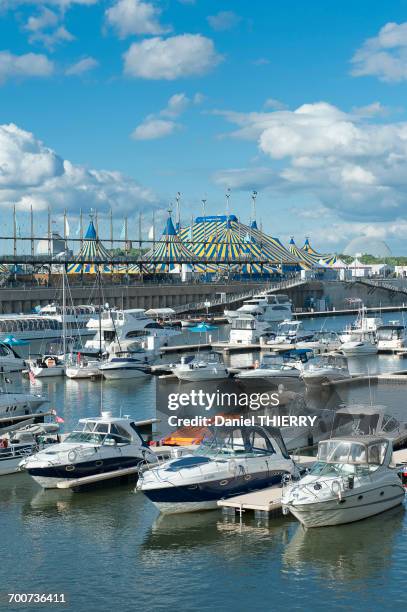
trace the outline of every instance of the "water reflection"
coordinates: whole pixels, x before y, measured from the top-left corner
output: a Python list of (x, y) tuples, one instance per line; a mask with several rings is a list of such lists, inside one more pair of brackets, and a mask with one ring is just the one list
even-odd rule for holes
[(283, 568), (300, 572), (311, 567), (318, 571), (320, 577), (329, 580), (351, 581), (379, 575), (390, 566), (397, 535), (400, 531), (405, 513), (404, 506), (400, 506), (378, 516), (351, 524), (334, 527), (325, 527), (306, 530), (302, 525), (298, 525), (297, 529), (288, 544), (283, 554)]

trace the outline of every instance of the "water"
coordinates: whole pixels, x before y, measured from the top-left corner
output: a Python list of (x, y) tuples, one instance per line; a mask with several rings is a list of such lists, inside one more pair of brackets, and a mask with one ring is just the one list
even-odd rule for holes
[[(405, 583), (407, 576), (407, 517), (402, 507), (365, 521), (345, 526), (306, 531), (294, 520), (280, 516), (264, 520), (247, 514), (240, 526), (239, 519), (218, 511), (160, 518), (152, 504), (128, 484), (79, 493), (56, 490), (43, 491), (25, 473), (0, 478), (1, 539), (3, 555), (0, 585), (0, 610), (57, 609), (56, 604), (8, 606), (5, 594), (11, 592), (64, 593), (68, 603), (60, 608), (74, 612), (94, 612), (114, 608), (123, 612), (145, 609), (186, 612), (220, 609), (242, 612), (252, 609), (279, 610), (391, 610), (406, 607)], [(99, 382), (56, 379), (35, 384), (35, 391), (50, 395), (51, 405), (65, 418), (65, 431), (72, 429), (80, 417), (98, 415), (101, 405), (115, 414), (127, 414), (138, 419), (154, 416), (157, 378), (143, 380)], [(386, 404), (393, 413), (406, 420), (404, 385), (344, 386), (330, 402), (351, 401)], [(369, 358), (369, 367), (382, 371), (403, 368), (403, 359), (381, 356)], [(328, 320), (324, 327), (341, 329), (349, 319), (339, 317)], [(231, 355), (231, 362), (250, 362), (256, 355)], [(304, 322), (311, 329), (319, 329), (321, 320)], [(197, 342), (197, 334), (187, 334), (192, 342)], [(368, 367), (364, 358), (358, 367)]]

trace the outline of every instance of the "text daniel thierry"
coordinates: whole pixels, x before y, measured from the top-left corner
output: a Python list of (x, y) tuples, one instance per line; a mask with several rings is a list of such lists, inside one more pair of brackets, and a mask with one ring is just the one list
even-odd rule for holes
[(318, 416), (311, 416), (279, 415), (275, 416), (259, 415), (255, 415), (247, 417), (242, 416), (238, 417), (226, 417), (222, 415), (216, 415), (212, 417), (204, 416), (196, 416), (189, 418), (181, 418), (173, 415), (168, 418), (168, 424), (172, 427), (199, 427), (220, 426), (252, 426), (256, 425), (278, 427), (292, 427), (313, 426)]

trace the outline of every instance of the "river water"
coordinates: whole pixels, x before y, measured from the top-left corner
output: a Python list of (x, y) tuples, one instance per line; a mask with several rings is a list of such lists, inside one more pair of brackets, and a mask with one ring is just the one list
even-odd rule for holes
[[(245, 612), (251, 609), (280, 610), (392, 610), (406, 607), (405, 583), (407, 576), (407, 519), (404, 506), (371, 519), (345, 526), (306, 531), (293, 519), (280, 516), (264, 520), (247, 514), (240, 526), (239, 519), (216, 511), (161, 518), (153, 505), (142, 495), (134, 492), (134, 485), (115, 486), (79, 493), (56, 490), (43, 491), (26, 473), (1, 477), (0, 484), (1, 539), (3, 559), (0, 575), (0, 610), (62, 609), (77, 612), (116, 610), (123, 612), (138, 610), (198, 611), (218, 609)], [(99, 415), (101, 405), (116, 415), (127, 414), (137, 419), (155, 416), (157, 379), (153, 377), (140, 381), (95, 381), (51, 380), (37, 383), (30, 389), (49, 396), (52, 405), (65, 420), (64, 431), (70, 431), (81, 417)], [(404, 385), (380, 384), (346, 387), (335, 401), (385, 404), (400, 420), (407, 420)], [(353, 360), (352, 371), (389, 371), (404, 369), (404, 359), (381, 356)], [(67, 604), (7, 604), (7, 593), (64, 593)], [(344, 317), (328, 318), (323, 329), (341, 329), (351, 320)], [(244, 353), (230, 356), (232, 366), (252, 362), (257, 356)], [(320, 330), (321, 319), (304, 321), (304, 327)], [(186, 332), (179, 342), (198, 342), (197, 335)], [(223, 328), (217, 332), (223, 338), (228, 330)], [(401, 318), (387, 313), (385, 320)]]

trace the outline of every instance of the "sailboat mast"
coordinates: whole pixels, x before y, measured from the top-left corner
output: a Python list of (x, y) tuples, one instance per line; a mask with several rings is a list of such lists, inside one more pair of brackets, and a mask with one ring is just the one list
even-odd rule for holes
[(66, 268), (66, 264), (63, 264), (62, 285), (62, 328), (63, 350), (63, 355), (65, 358), (66, 352), (66, 297), (65, 282)]

